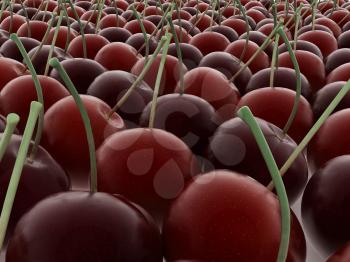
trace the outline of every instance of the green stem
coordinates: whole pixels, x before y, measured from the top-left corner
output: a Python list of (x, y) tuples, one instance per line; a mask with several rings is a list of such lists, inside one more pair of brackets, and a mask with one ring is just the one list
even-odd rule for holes
[(63, 80), (66, 86), (73, 97), (78, 108), (81, 114), (87, 138), (89, 150), (90, 162), (90, 192), (97, 192), (97, 170), (96, 163), (95, 146), (93, 134), (90, 120), (88, 114), (82, 101), (73, 83), (65, 70), (61, 65), (57, 58), (52, 58), (49, 62), (52, 67), (58, 71), (60, 76)]
[(279, 34), (282, 38), (283, 39), (288, 51), (295, 70), (297, 80), (296, 87), (296, 93), (292, 111), (288, 119), (286, 124), (283, 129), (283, 132), (286, 134), (291, 126), (296, 116), (298, 109), (301, 92), (301, 74), (297, 60), (291, 46), (289, 41), (285, 33), (282, 28), (279, 28), (278, 31)]
[(146, 45), (145, 60), (146, 61), (148, 60), (149, 52), (149, 39), (143, 23), (138, 13), (134, 7), (132, 7), (132, 10), (140, 26), (144, 39), (145, 45)]
[(300, 15), (301, 9), (303, 5), (301, 2), (300, 7), (300, 9), (299, 7), (296, 11), (296, 15), (294, 16), (296, 16), (295, 20), (296, 20), (295, 24), (294, 33), (294, 52), (295, 52), (297, 48), (297, 44), (298, 32), (300, 20), (301, 19)]
[(36, 125), (37, 119), (39, 115), (43, 110), (43, 106), (39, 102), (33, 101), (31, 104), (30, 111), (26, 126), (18, 152), (9, 184), (3, 206), (0, 218), (0, 249), (2, 248), (4, 241), (12, 209), (18, 186), (23, 168), (26, 158), (33, 133)]
[(10, 143), (11, 137), (20, 119), (18, 115), (14, 113), (10, 113), (7, 117), (6, 122), (6, 126), (1, 138), (0, 143), (0, 161), (1, 161), (6, 151), (8, 144)]
[(153, 128), (154, 126), (154, 122), (156, 113), (157, 103), (158, 94), (159, 94), (160, 85), (164, 69), (165, 63), (167, 57), (168, 49), (171, 40), (171, 36), (172, 35), (167, 32), (165, 35), (166, 41), (164, 45), (161, 59), (159, 67), (157, 74), (154, 90), (152, 102), (151, 107), (150, 117), (149, 124), (149, 128)]
[[(29, 69), (30, 72), (33, 80), (37, 95), (37, 101), (42, 105), (43, 109), (45, 105), (43, 95), (42, 88), (35, 69), (22, 43), (16, 34), (11, 34), (10, 38), (15, 42), (20, 52), (23, 57), (26, 64)], [(41, 111), (39, 115), (39, 119), (36, 133), (35, 138), (34, 144), (31, 151), (29, 156), (29, 160), (32, 160), (35, 156), (39, 145), (41, 140), (44, 122), (44, 110)]]
[(87, 49), (85, 35), (84, 31), (85, 25), (83, 28), (83, 26), (79, 17), (79, 16), (76, 11), (72, 2), (73, 1), (68, 1), (68, 2), (77, 21), (80, 29), (80, 33), (82, 37), (83, 51), (83, 56), (86, 60), (87, 56)]
[(278, 168), (271, 151), (264, 136), (264, 135), (255, 119), (250, 110), (248, 106), (244, 106), (238, 111), (238, 115), (250, 128), (254, 136), (265, 161), (273, 181), (276, 186), (276, 190), (278, 197), (280, 205), (281, 219), (281, 238), (277, 260), (279, 262), (285, 262), (287, 257), (289, 244), (290, 234), (290, 224), (291, 224), (289, 203), (285, 187), (281, 176), (280, 176)]
[(105, 0), (103, 0), (101, 6), (99, 3), (98, 10), (98, 16), (96, 22), (95, 34), (97, 34), (99, 30), (101, 17), (102, 17), (102, 6), (104, 6), (105, 2)]
[[(293, 163), (299, 155), (305, 148), (322, 125), (331, 114), (338, 105), (340, 102), (344, 97), (350, 90), (350, 79), (342, 88), (337, 95), (328, 106), (323, 113), (316, 122), (297, 147), (295, 149), (280, 170), (280, 175), (283, 176), (288, 170)], [(273, 182), (272, 182), (268, 185), (268, 189), (272, 190), (274, 187)]]
[(245, 21), (246, 27), (246, 33), (247, 33), (246, 37), (246, 41), (244, 47), (244, 48), (239, 59), (240, 63), (241, 63), (246, 53), (249, 41), (250, 27), (247, 15), (246, 16), (246, 11), (242, 4), (240, 0), (234, 0), (237, 2), (239, 9), (242, 14)]
[(124, 103), (129, 97), (130, 95), (143, 79), (146, 74), (149, 70), (152, 64), (156, 58), (163, 46), (167, 39), (163, 36), (160, 41), (157, 47), (157, 48), (145, 65), (143, 69), (139, 75), (128, 90), (123, 96), (116, 104), (111, 110), (108, 114), (108, 118), (110, 118), (114, 112), (116, 112)]
[(276, 67), (278, 55), (278, 47), (279, 39), (280, 35), (278, 33), (275, 38), (275, 41), (273, 51), (271, 63), (270, 80), (270, 87), (274, 87), (274, 79)]

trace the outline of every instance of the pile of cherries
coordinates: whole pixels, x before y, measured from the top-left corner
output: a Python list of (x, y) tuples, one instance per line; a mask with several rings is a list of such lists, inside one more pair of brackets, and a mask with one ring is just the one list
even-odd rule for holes
[[(350, 47), (350, 1), (265, 0), (74, 0), (1, 0), (0, 5), (0, 156), (0, 248), (5, 252), (6, 262), (186, 262), (283, 262), (306, 262), (306, 237), (327, 262), (350, 262), (350, 124)], [(288, 208), (301, 198), (302, 221)], [(273, 165), (282, 184), (273, 175)]]

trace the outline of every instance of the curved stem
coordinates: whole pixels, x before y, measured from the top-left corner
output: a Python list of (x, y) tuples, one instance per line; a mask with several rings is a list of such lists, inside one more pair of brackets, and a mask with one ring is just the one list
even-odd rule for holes
[(68, 1), (74, 15), (78, 23), (80, 29), (80, 33), (82, 37), (83, 51), (83, 56), (86, 60), (87, 56), (87, 49), (85, 35), (84, 31), (85, 25), (83, 28), (83, 26), (79, 17), (79, 16), (76, 11), (72, 2), (73, 1)]
[(87, 138), (88, 145), (89, 149), (90, 163), (90, 192), (97, 192), (97, 172), (96, 161), (95, 146), (93, 134), (91, 125), (89, 117), (84, 105), (73, 83), (69, 77), (65, 70), (60, 64), (57, 58), (52, 58), (49, 62), (52, 67), (58, 71), (60, 76), (64, 82), (69, 91), (73, 97), (78, 108), (81, 114)]
[(138, 13), (134, 7), (132, 7), (132, 10), (140, 26), (144, 39), (146, 47), (145, 56), (145, 61), (149, 60), (148, 59), (149, 53), (149, 39), (143, 23)]
[[(37, 95), (37, 101), (42, 105), (43, 109), (45, 105), (43, 95), (42, 88), (35, 69), (22, 43), (16, 34), (11, 34), (10, 38), (15, 42), (20, 52), (23, 57), (25, 62), (29, 69), (33, 80)], [(42, 110), (39, 115), (39, 119), (35, 138), (34, 144), (31, 151), (29, 156), (28, 157), (30, 161), (34, 158), (41, 140), (44, 122), (44, 110)]]
[[(293, 152), (287, 160), (280, 170), (280, 175), (283, 176), (288, 170), (293, 163), (299, 155), (305, 148), (322, 125), (331, 114), (338, 105), (340, 102), (344, 97), (350, 90), (350, 79), (342, 88), (337, 95), (328, 106), (313, 126)], [(268, 189), (272, 190), (274, 187), (273, 181), (268, 185)]]
[(28, 33), (28, 37), (31, 38), (31, 34), (30, 21), (28, 15), (28, 13), (22, 1), (19, 1), (22, 9), (24, 12), (26, 22), (28, 29), (27, 28), (28, 32), (26, 33)]
[(281, 176), (280, 176), (278, 168), (271, 151), (263, 134), (259, 126), (251, 112), (248, 106), (244, 106), (237, 113), (240, 118), (248, 125), (254, 136), (265, 161), (273, 181), (276, 186), (276, 190), (278, 197), (280, 205), (281, 219), (281, 238), (277, 260), (279, 262), (285, 262), (287, 257), (289, 244), (290, 234), (290, 225), (291, 225), (289, 204), (287, 195), (285, 187)]
[(282, 28), (279, 28), (278, 33), (281, 36), (285, 43), (292, 61), (296, 75), (297, 80), (296, 87), (296, 93), (292, 111), (288, 119), (286, 124), (283, 129), (283, 132), (286, 134), (291, 126), (296, 116), (298, 109), (299, 102), (301, 93), (301, 74), (297, 60), (291, 46), (289, 41), (285, 33)]
[(279, 39), (280, 35), (278, 33), (275, 38), (275, 41), (273, 51), (271, 63), (270, 80), (270, 87), (274, 87), (274, 79), (276, 67), (278, 55), (278, 47)]
[(296, 15), (295, 13), (296, 19), (295, 17), (296, 22), (295, 20), (294, 36), (294, 52), (295, 52), (297, 48), (297, 44), (298, 32), (300, 20), (301, 19), (300, 15), (301, 9), (303, 6), (302, 2), (301, 5), (300, 3), (301, 8), (298, 8), (296, 11)]
[(149, 124), (149, 128), (153, 128), (154, 127), (154, 123), (156, 112), (158, 94), (159, 94), (160, 85), (162, 77), (166, 59), (168, 51), (168, 48), (171, 40), (171, 36), (172, 35), (167, 32), (165, 35), (166, 41), (163, 48), (163, 51), (159, 67), (157, 74), (154, 90), (152, 102), (151, 107), (150, 117)]
[(96, 22), (95, 34), (97, 34), (99, 30), (101, 17), (102, 17), (102, 6), (104, 6), (105, 2), (105, 0), (103, 0), (101, 6), (99, 3), (98, 8), (98, 16)]
[(11, 137), (20, 119), (18, 115), (14, 113), (11, 113), (7, 116), (6, 121), (6, 126), (1, 138), (0, 143), (0, 161), (1, 161), (6, 151), (8, 144), (10, 143)]
[(246, 27), (246, 33), (247, 33), (245, 45), (243, 50), (239, 59), (240, 63), (241, 63), (246, 53), (248, 45), (249, 39), (250, 27), (247, 15), (246, 16), (246, 11), (242, 4), (240, 0), (234, 0), (236, 1), (245, 21)]
[(39, 102), (33, 101), (31, 104), (30, 112), (19, 149), (9, 184), (5, 198), (0, 218), (0, 249), (2, 248), (4, 241), (8, 224), (12, 209), (18, 186), (23, 168), (26, 158), (33, 133), (36, 125), (37, 119), (39, 115), (43, 110), (43, 106)]

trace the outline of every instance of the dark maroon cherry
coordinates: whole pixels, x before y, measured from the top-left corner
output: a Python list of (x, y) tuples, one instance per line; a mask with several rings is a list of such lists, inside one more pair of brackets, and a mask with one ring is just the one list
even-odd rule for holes
[[(104, 101), (112, 108), (132, 85), (136, 78), (136, 76), (130, 73), (123, 71), (108, 71), (99, 76), (92, 82), (87, 91), (87, 94), (97, 97)], [(153, 90), (148, 86), (146, 82), (142, 81), (131, 94), (126, 101), (116, 112), (123, 118), (125, 123), (129, 128), (134, 127), (139, 125), (140, 116), (146, 106), (152, 99)]]
[(9, 33), (7, 31), (0, 29), (0, 46), (9, 39)]
[[(104, 67), (97, 62), (93, 60), (80, 58), (73, 58), (75, 59), (70, 59), (62, 61), (61, 64), (66, 71), (76, 88), (79, 93), (85, 93), (90, 84), (93, 82), (96, 77), (106, 71)], [(64, 84), (63, 80), (61, 79), (57, 70), (53, 69), (49, 75)]]
[(326, 83), (331, 83), (337, 81), (348, 81), (348, 80), (350, 77), (350, 70), (349, 72), (350, 66), (350, 62), (341, 65), (337, 67), (328, 74), (326, 79)]
[[(313, 29), (312, 25), (305, 25), (299, 29), (298, 32), (299, 35), (304, 33), (307, 32), (312, 31)], [(329, 33), (332, 34), (332, 31), (327, 27), (323, 25), (315, 24), (314, 29), (320, 31), (324, 31)]]
[[(298, 39), (296, 45), (296, 50), (301, 50), (308, 51), (316, 55), (322, 59), (323, 61), (324, 57), (321, 51), (318, 46), (310, 42), (303, 40)], [(278, 48), (279, 55), (280, 54), (287, 52), (289, 52), (285, 43), (282, 43)], [(289, 42), (294, 49), (294, 40)]]
[(205, 31), (193, 36), (189, 43), (193, 45), (199, 49), (202, 53), (204, 55), (205, 55), (212, 52), (219, 51), (224, 51), (226, 47), (230, 44), (229, 40), (223, 35), (217, 32)]
[(350, 63), (350, 49), (346, 48), (340, 48), (329, 55), (326, 60), (325, 65), (326, 73), (328, 74), (335, 69), (340, 66), (347, 63)]
[[(190, 149), (197, 155), (203, 155), (209, 143), (209, 139), (213, 134), (217, 126), (215, 110), (208, 102), (203, 99), (196, 96), (185, 94), (170, 94), (159, 97), (157, 100), (157, 105), (154, 123), (154, 127), (165, 130), (175, 135), (185, 142)], [(149, 123), (152, 103), (149, 103), (142, 113), (140, 120), (140, 126), (147, 127)]]
[[(249, 40), (255, 43), (259, 46), (262, 46), (267, 37), (266, 35), (258, 31), (250, 31), (249, 33)], [(270, 57), (272, 57), (273, 49), (273, 42), (271, 41), (265, 49), (264, 52)], [(248, 34), (246, 32), (239, 37), (239, 39), (246, 39), (248, 36)]]
[(48, 27), (48, 23), (41, 21), (32, 20), (27, 23), (22, 24), (17, 31), (17, 35), (20, 37), (29, 37), (35, 39), (39, 41), (43, 41), (42, 40)]
[(104, 37), (110, 42), (123, 42), (125, 43), (128, 38), (132, 35), (129, 31), (123, 28), (113, 27), (111, 27), (103, 29), (98, 34)]
[(70, 192), (55, 195), (46, 199), (39, 203), (29, 212), (25, 215), (16, 228), (15, 233), (7, 249), (6, 261), (11, 262), (63, 262), (93, 262), (98, 261), (102, 262), (119, 261), (132, 262), (130, 261), (162, 262), (162, 253), (160, 233), (155, 223), (145, 211), (121, 196), (114, 196), (103, 193)]
[[(23, 61), (23, 57), (20, 52), (16, 44), (13, 40), (9, 39), (1, 45), (0, 49), (0, 53), (5, 57), (13, 59), (17, 61), (22, 62)], [(20, 37), (20, 39), (26, 51), (28, 52), (34, 48), (40, 45), (39, 41), (35, 39), (27, 37)]]
[[(182, 60), (187, 69), (190, 70), (197, 67), (201, 61), (203, 57), (203, 56), (200, 50), (194, 46), (190, 44), (186, 43), (180, 43), (179, 47), (180, 47), (181, 52)], [(168, 51), (168, 55), (170, 55), (174, 56), (178, 59), (177, 47), (175, 43), (173, 43), (169, 45)]]
[[(95, 25), (90, 22), (85, 21), (81, 21), (81, 23), (84, 29), (84, 34), (94, 34), (96, 30)], [(80, 33), (81, 32), (80, 29), (79, 23), (76, 21), (71, 24), (71, 28)]]
[(33, 20), (32, 19), (34, 16), (38, 11), (38, 9), (32, 7), (28, 7), (24, 9), (22, 8), (17, 12), (16, 13), (22, 16), (27, 16), (29, 20)]
[[(350, 166), (350, 155), (343, 155), (330, 160), (314, 173), (307, 185), (302, 200), (302, 214), (303, 224), (306, 231), (314, 244), (323, 255), (328, 256), (336, 251), (350, 240), (350, 226), (348, 222), (350, 218), (350, 212), (347, 204), (350, 199), (350, 193), (347, 187), (350, 183), (350, 178), (348, 174)], [(332, 143), (340, 142), (333, 139)], [(338, 133), (337, 136), (342, 135)]]
[(175, 19), (173, 22), (174, 25), (177, 25), (182, 27), (183, 28), (192, 36), (199, 34), (201, 32), (199, 28), (193, 25), (191, 22), (184, 20)]
[[(146, 52), (146, 49), (144, 37), (142, 33), (138, 33), (130, 36), (125, 43), (135, 48), (138, 52), (144, 56), (145, 56)], [(156, 50), (158, 43), (158, 42), (154, 37), (150, 38), (149, 34), (148, 36), (149, 40), (149, 54), (151, 54)]]

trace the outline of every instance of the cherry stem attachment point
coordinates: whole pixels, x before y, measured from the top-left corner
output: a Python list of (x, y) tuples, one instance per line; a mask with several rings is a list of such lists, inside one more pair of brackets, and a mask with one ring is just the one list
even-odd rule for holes
[(6, 122), (6, 126), (1, 138), (0, 143), (0, 161), (1, 161), (6, 151), (7, 147), (10, 142), (12, 134), (13, 134), (16, 127), (20, 119), (18, 115), (14, 113), (11, 113), (7, 115)]
[(27, 122), (17, 156), (14, 166), (5, 198), (2, 209), (0, 219), (0, 249), (2, 248), (4, 241), (10, 217), (14, 201), (19, 183), (21, 176), (22, 171), (24, 166), (34, 130), (39, 114), (43, 111), (43, 107), (41, 103), (34, 101), (31, 104), (29, 116)]
[(277, 260), (277, 262), (285, 262), (287, 257), (289, 244), (290, 234), (290, 227), (291, 223), (289, 203), (285, 187), (281, 176), (280, 176), (278, 168), (271, 151), (268, 145), (263, 133), (248, 106), (243, 106), (237, 113), (240, 118), (248, 125), (254, 136), (265, 161), (268, 169), (271, 175), (273, 181), (276, 186), (276, 190), (278, 197), (280, 205), (281, 219), (281, 238)]
[(90, 190), (92, 193), (97, 192), (97, 172), (96, 161), (95, 146), (93, 134), (90, 120), (88, 114), (82, 101), (73, 83), (65, 70), (61, 65), (57, 58), (52, 58), (49, 62), (52, 67), (58, 71), (60, 76), (63, 80), (66, 86), (74, 99), (77, 106), (81, 114), (86, 134), (89, 149), (90, 165)]

